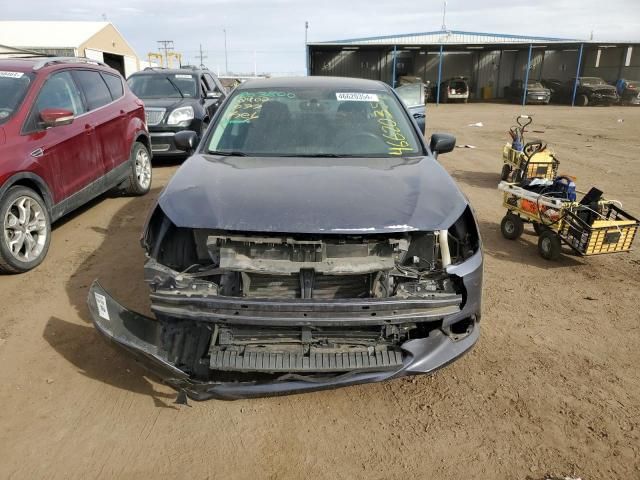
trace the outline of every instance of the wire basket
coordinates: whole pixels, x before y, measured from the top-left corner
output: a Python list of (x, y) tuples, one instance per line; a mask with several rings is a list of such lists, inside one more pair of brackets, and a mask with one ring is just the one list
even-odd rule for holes
[(629, 251), (637, 233), (639, 221), (614, 204), (604, 204), (598, 214), (588, 208), (579, 206), (575, 209), (567, 209), (558, 233), (564, 241), (581, 255), (591, 255)]

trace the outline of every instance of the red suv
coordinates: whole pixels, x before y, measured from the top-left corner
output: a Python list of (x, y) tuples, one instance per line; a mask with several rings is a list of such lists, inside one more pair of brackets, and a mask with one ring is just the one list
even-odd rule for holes
[(43, 59), (0, 59), (0, 175), (0, 271), (15, 273), (30, 270), (42, 262), (50, 245), (51, 223), (95, 197), (116, 187), (128, 194), (140, 195), (149, 191), (151, 184), (151, 159), (149, 135), (145, 122), (143, 103), (131, 92), (120, 74), (103, 63), (81, 58), (47, 58)]

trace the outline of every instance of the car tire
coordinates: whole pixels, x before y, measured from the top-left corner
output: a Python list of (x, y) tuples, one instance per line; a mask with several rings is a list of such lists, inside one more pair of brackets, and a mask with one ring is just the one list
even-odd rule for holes
[(507, 239), (511, 240), (515, 240), (521, 236), (524, 230), (524, 223), (521, 218), (508, 212), (502, 220), (501, 225), (501, 232), (503, 236)]
[(146, 194), (151, 189), (152, 175), (151, 156), (146, 146), (140, 142), (135, 142), (132, 148), (130, 161), (132, 170), (129, 177), (127, 184), (124, 190), (124, 194), (137, 196)]
[(587, 96), (583, 94), (576, 96), (576, 102), (575, 102), (577, 106), (587, 106), (589, 102), (589, 100)]
[(51, 221), (45, 202), (34, 190), (21, 186), (13, 186), (7, 190), (0, 202), (0, 220), (3, 229), (0, 235), (0, 272), (9, 273), (22, 273), (37, 267), (46, 257), (50, 245), (51, 233)]
[(542, 257), (548, 260), (557, 260), (561, 253), (561, 242), (559, 236), (553, 231), (548, 229), (541, 232), (538, 241), (538, 251)]
[(501, 175), (501, 180), (506, 181), (511, 173), (511, 166), (507, 164), (504, 164), (502, 168)]

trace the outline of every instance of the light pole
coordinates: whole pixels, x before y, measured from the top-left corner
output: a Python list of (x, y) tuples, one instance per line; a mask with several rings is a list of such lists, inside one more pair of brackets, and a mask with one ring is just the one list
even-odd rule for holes
[(226, 29), (227, 28), (223, 29), (224, 34), (224, 38), (225, 58), (225, 75), (228, 75), (228, 61), (227, 42), (227, 36)]
[(308, 40), (308, 34), (309, 22), (305, 20), (305, 55), (306, 75), (309, 76), (309, 58), (308, 53), (309, 55), (308, 48), (308, 44), (307, 46)]

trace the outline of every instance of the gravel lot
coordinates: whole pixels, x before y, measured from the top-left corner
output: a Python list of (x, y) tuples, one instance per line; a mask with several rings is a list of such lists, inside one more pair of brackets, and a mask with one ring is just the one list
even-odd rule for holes
[[(502, 239), (498, 225), (504, 213), (497, 187), (506, 132), (516, 114), (526, 112), (535, 115), (534, 129), (557, 150), (563, 172), (577, 175), (579, 189), (596, 185), (640, 216), (640, 108), (573, 108), (556, 106), (520, 107), (509, 104), (429, 105), (429, 130), (455, 133), (459, 144), (475, 145), (476, 149), (459, 149), (440, 158), (471, 200), (479, 216), (486, 257), (482, 336), (474, 351), (435, 375), (296, 396), (229, 402), (213, 401), (175, 406), (175, 392), (152, 379), (134, 361), (105, 343), (93, 329), (85, 303), (88, 285), (97, 277), (125, 305), (148, 312), (147, 288), (142, 281), (143, 252), (138, 241), (147, 210), (178, 166), (165, 163), (155, 166), (153, 192), (144, 198), (102, 198), (56, 225), (48, 259), (36, 270), (20, 276), (0, 276), (0, 478), (302, 478), (335, 478), (542, 479), (548, 475), (573, 475), (588, 479), (640, 479), (640, 334), (639, 323), (640, 255), (636, 252), (583, 259), (566, 255), (553, 264), (539, 258), (531, 229), (516, 243)], [(466, 126), (481, 121), (484, 127)]]

